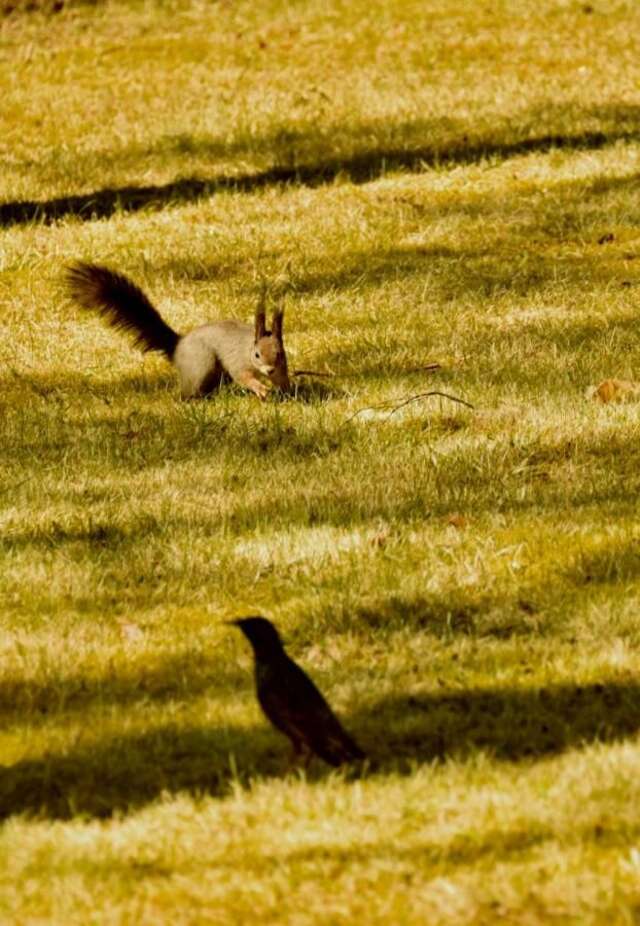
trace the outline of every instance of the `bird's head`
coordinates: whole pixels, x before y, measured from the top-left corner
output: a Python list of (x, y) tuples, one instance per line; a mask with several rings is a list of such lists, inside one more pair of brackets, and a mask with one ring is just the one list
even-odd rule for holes
[(266, 618), (259, 616), (250, 616), (229, 621), (228, 623), (239, 628), (251, 644), (256, 654), (270, 654), (282, 651), (283, 647), (282, 641), (276, 627)]

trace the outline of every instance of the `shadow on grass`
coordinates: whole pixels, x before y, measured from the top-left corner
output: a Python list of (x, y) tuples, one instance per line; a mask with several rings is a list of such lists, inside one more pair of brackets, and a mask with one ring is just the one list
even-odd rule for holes
[[(490, 858), (493, 864), (498, 860), (509, 858), (537, 847), (546, 842), (558, 838), (551, 826), (540, 824), (533, 826), (528, 824), (526, 829), (516, 830), (504, 827), (484, 831), (481, 836), (475, 831), (472, 836), (465, 832), (449, 841), (434, 841), (404, 846), (384, 840), (373, 844), (362, 842), (344, 849), (333, 845), (330, 850), (331, 861), (335, 865), (341, 863), (346, 866), (355, 862), (364, 863), (388, 857), (394, 866), (406, 859), (410, 865), (422, 864), (433, 866), (463, 867)], [(325, 845), (315, 845), (287, 853), (287, 862), (326, 863), (329, 851)], [(496, 911), (495, 906), (489, 905), (486, 922), (495, 922)], [(280, 853), (273, 863), (280, 863), (282, 858)], [(579, 839), (587, 834), (575, 832)]]
[[(573, 286), (589, 284), (593, 287), (601, 286), (610, 292), (612, 286), (625, 287), (636, 285), (635, 274), (620, 260), (616, 267), (595, 257), (573, 257), (538, 254), (531, 261), (522, 260), (522, 253), (513, 256), (514, 246), (522, 245), (525, 234), (513, 235), (510, 246), (514, 261), (505, 260), (504, 238), (488, 247), (476, 249), (442, 247), (436, 244), (396, 247), (382, 250), (341, 254), (336, 265), (296, 275), (286, 287), (300, 294), (370, 289), (396, 283), (406, 286), (409, 281), (425, 279), (428, 284), (428, 293), (424, 296), (427, 308), (429, 299), (437, 305), (431, 312), (445, 314), (456, 310), (448, 303), (458, 299), (468, 308), (470, 300), (492, 299), (504, 295), (526, 297), (562, 283)], [(508, 203), (505, 208), (506, 215), (511, 207)], [(531, 227), (539, 227), (532, 221)]]
[[(567, 482), (565, 470), (568, 461), (552, 448), (547, 449), (538, 445), (519, 447), (513, 443), (506, 451), (502, 442), (496, 441), (490, 452), (484, 449), (473, 470), (473, 484), (469, 480), (469, 454), (464, 448), (449, 456), (440, 471), (425, 469), (395, 486), (393, 493), (381, 492), (380, 488), (389, 478), (389, 468), (383, 457), (380, 468), (372, 464), (367, 482), (350, 485), (339, 481), (329, 493), (325, 484), (314, 484), (311, 488), (293, 485), (286, 498), (269, 499), (250, 505), (239, 501), (227, 515), (227, 526), (234, 529), (254, 529), (268, 523), (276, 530), (325, 525), (348, 528), (383, 520), (393, 524), (424, 524), (425, 520), (435, 521), (457, 511), (473, 517), (488, 514), (531, 511), (539, 513), (577, 511), (584, 507), (602, 506), (609, 516), (613, 516), (609, 506), (621, 513), (632, 511), (640, 484), (640, 453), (626, 448), (624, 434), (618, 439), (606, 434), (592, 440), (582, 439), (576, 463), (597, 462), (587, 478), (574, 477), (571, 483)], [(332, 446), (328, 437), (317, 451), (318, 456), (344, 452), (344, 467), (354, 466), (358, 444)], [(615, 451), (617, 445), (627, 456), (619, 466)], [(398, 454), (398, 474), (402, 473), (405, 462)], [(392, 439), (399, 432), (390, 431)], [(381, 458), (385, 448), (381, 443)]]
[(317, 378), (302, 376), (294, 378), (293, 390), (291, 395), (282, 397), (284, 401), (298, 402), (308, 405), (314, 405), (345, 397), (349, 393), (329, 377), (325, 378)]
[[(484, 599), (474, 596), (473, 602), (467, 601), (462, 593), (456, 602), (448, 592), (445, 596), (437, 595), (426, 597), (395, 594), (384, 596), (371, 605), (354, 608), (349, 620), (355, 626), (365, 626), (374, 631), (389, 633), (409, 627), (418, 631), (425, 631), (434, 636), (447, 639), (458, 635), (483, 637), (496, 635), (505, 636), (508, 630), (512, 630), (514, 635), (529, 635), (532, 627), (524, 621), (514, 623), (511, 615), (505, 614), (509, 622), (501, 625), (501, 632), (494, 627), (495, 619), (487, 620), (486, 614), (495, 603), (494, 597), (488, 594)], [(510, 610), (508, 606), (502, 609), (506, 612)]]
[(234, 665), (221, 667), (220, 660), (210, 661), (199, 652), (189, 651), (156, 661), (151, 665), (138, 663), (117, 672), (110, 671), (102, 675), (88, 676), (84, 673), (56, 675), (54, 670), (41, 680), (12, 677), (0, 679), (0, 720), (5, 724), (19, 722), (28, 717), (30, 726), (46, 723), (50, 717), (71, 716), (98, 708), (118, 706), (127, 707), (149, 703), (159, 704), (198, 697), (209, 689), (226, 695), (244, 685), (247, 679)]
[(363, 730), (374, 728), (381, 755), (381, 769), (390, 761), (424, 761), (451, 756), (467, 756), (481, 750), (500, 760), (513, 761), (556, 754), (596, 742), (613, 742), (636, 734), (640, 729), (640, 714), (637, 707), (640, 694), (640, 683), (604, 682), (584, 685), (562, 684), (540, 688), (498, 689), (423, 694), (392, 697), (376, 703), (357, 719)]
[[(238, 394), (255, 405), (257, 399), (249, 392), (228, 381), (223, 382), (221, 388), (200, 399), (187, 402), (180, 400), (177, 375), (167, 363), (166, 370), (155, 372), (139, 372), (120, 375), (117, 379), (106, 377), (100, 374), (88, 374), (69, 371), (59, 372), (33, 373), (14, 371), (0, 376), (0, 395), (5, 402), (13, 390), (23, 397), (26, 392), (47, 401), (62, 401), (68, 399), (100, 399), (107, 405), (130, 394), (138, 396), (165, 396), (168, 392), (182, 407), (190, 407), (204, 403), (214, 403), (220, 395)], [(293, 390), (288, 396), (274, 389), (269, 397), (269, 402), (296, 401), (308, 404), (319, 404), (331, 399), (342, 398), (346, 392), (330, 377), (319, 377), (300, 375), (293, 378)], [(145, 411), (138, 411), (138, 417), (144, 417)], [(131, 413), (132, 409), (128, 408), (126, 413)]]
[(17, 813), (34, 814), (55, 819), (67, 819), (78, 815), (104, 817), (119, 811), (135, 809), (166, 793), (188, 792), (218, 796), (226, 794), (236, 775), (246, 782), (254, 775), (270, 776), (282, 773), (287, 761), (286, 746), (281, 752), (275, 735), (266, 727), (213, 729), (166, 726), (149, 732), (110, 736), (72, 748), (64, 755), (47, 755), (39, 759), (21, 761), (11, 767), (0, 767), (0, 820)]
[(5, 402), (14, 391), (23, 396), (28, 393), (47, 401), (63, 401), (69, 399), (99, 399), (108, 405), (127, 394), (154, 396), (172, 393), (178, 398), (177, 379), (168, 364), (165, 372), (139, 372), (120, 375), (117, 380), (97, 374), (89, 374), (71, 371), (33, 372), (24, 372), (16, 370), (0, 375), (0, 395)]
[[(564, 315), (547, 316), (542, 309), (538, 318), (513, 316), (507, 323), (498, 315), (475, 320), (465, 331), (457, 316), (465, 316), (453, 303), (443, 310), (456, 327), (456, 345), (461, 354), (472, 358), (462, 374), (479, 376), (484, 384), (529, 387), (544, 395), (566, 395), (572, 387), (569, 377), (575, 375), (581, 394), (589, 381), (577, 377), (591, 375), (589, 368), (595, 354), (603, 368), (601, 378), (609, 373), (605, 364), (621, 362), (615, 357), (638, 351), (638, 319), (630, 308), (600, 319), (576, 317), (569, 307)], [(417, 365), (439, 357), (430, 340), (431, 325), (440, 325), (440, 318), (431, 323), (427, 315), (422, 332), (417, 338), (413, 328), (398, 332), (392, 350), (381, 336), (379, 343), (354, 334), (349, 341), (326, 347), (321, 361), (337, 375), (364, 382), (419, 375), (427, 382), (460, 382), (462, 372), (452, 364), (448, 369), (446, 361), (441, 369), (429, 374)], [(488, 272), (483, 282), (477, 280), (480, 286), (493, 285), (500, 290), (504, 289), (498, 273), (490, 283)], [(549, 276), (530, 283), (535, 291), (551, 281), (553, 269), (549, 267)], [(603, 271), (601, 281), (610, 290), (613, 280)], [(529, 363), (523, 357), (530, 350), (539, 351)], [(557, 362), (560, 354), (567, 355), (565, 364)], [(574, 284), (580, 277), (580, 270), (576, 265)], [(582, 372), (581, 364), (587, 367), (587, 372)], [(474, 289), (470, 282), (468, 294)]]
[(535, 582), (522, 582), (509, 588), (500, 587), (484, 593), (474, 592), (470, 597), (464, 588), (426, 595), (386, 594), (367, 606), (355, 606), (349, 614), (347, 630), (366, 627), (372, 632), (390, 635), (408, 628), (447, 640), (462, 636), (478, 639), (510, 639), (516, 637), (547, 637), (566, 627), (567, 609), (580, 611), (579, 600), (582, 596), (592, 597), (596, 587), (610, 584), (619, 590), (640, 580), (640, 543), (633, 538), (624, 540), (613, 537), (596, 549), (576, 550), (572, 560), (565, 565), (559, 565), (556, 572), (546, 572)]
[[(395, 696), (386, 698), (344, 720), (369, 755), (373, 774), (411, 773), (416, 764), (454, 756), (462, 759), (482, 750), (499, 760), (514, 762), (557, 754), (595, 742), (613, 742), (636, 734), (640, 728), (638, 708), (640, 684), (605, 682), (581, 686), (566, 684), (542, 688), (492, 689)], [(182, 791), (223, 797), (235, 779), (247, 784), (253, 776), (281, 776), (286, 764), (288, 744), (267, 727), (206, 729), (174, 725), (139, 734), (115, 735), (71, 747), (66, 753), (25, 760), (0, 769), (0, 819), (16, 814), (34, 814), (56, 819), (77, 816), (105, 816), (139, 807), (166, 793)], [(311, 780), (325, 776), (326, 769), (317, 762), (310, 773)]]
[[(80, 489), (69, 486), (68, 479), (61, 477), (47, 489), (49, 502), (73, 503), (73, 515), (61, 522), (55, 517), (5, 532), (0, 538), (0, 549), (56, 550), (75, 544), (114, 553), (147, 541), (164, 543), (163, 533), (184, 529), (214, 538), (224, 531), (255, 530), (269, 524), (274, 531), (323, 526), (350, 529), (371, 525), (382, 519), (397, 527), (434, 523), (456, 511), (472, 517), (498, 512), (515, 514), (525, 512), (578, 514), (581, 509), (601, 507), (599, 518), (625, 516), (632, 511), (640, 484), (640, 451), (629, 444), (627, 432), (596, 434), (576, 441), (547, 439), (495, 441), (474, 457), (473, 482), (469, 481), (470, 453), (463, 448), (449, 454), (441, 467), (423, 467), (415, 475), (409, 464), (415, 445), (411, 440), (402, 455), (396, 445), (398, 473), (409, 466), (410, 479), (401, 479), (391, 493), (380, 490), (389, 480), (388, 443), (402, 433), (389, 424), (376, 425), (369, 438), (379, 449), (365, 481), (342, 479), (339, 471), (358, 468), (362, 425), (354, 424), (335, 432), (322, 423), (303, 431), (271, 421), (243, 422), (224, 408), (221, 415), (171, 419), (149, 412), (139, 414), (132, 425), (127, 419), (71, 421), (58, 428), (35, 427), (33, 433), (21, 434), (19, 448), (7, 440), (0, 449), (0, 461), (15, 468), (16, 453), (31, 449), (30, 463), (14, 476), (15, 482), (39, 478), (41, 455), (54, 462), (78, 455), (86, 465), (114, 468), (120, 473), (150, 471), (172, 464), (221, 461), (230, 466), (229, 495), (223, 505), (214, 500), (209, 506), (196, 486), (185, 485), (180, 474), (174, 480), (171, 512), (154, 515), (140, 509), (137, 517), (122, 514), (91, 516), (90, 504), (113, 497), (97, 475)], [(284, 496), (266, 490), (258, 500), (244, 501), (241, 490), (245, 484), (257, 485), (255, 476), (244, 468), (247, 460), (258, 462), (268, 458), (270, 465), (287, 467), (293, 481)], [(327, 491), (326, 461), (331, 460), (331, 491)], [(458, 617), (466, 626), (475, 616), (465, 612)], [(406, 605), (391, 607), (394, 621)], [(466, 426), (465, 420), (456, 420), (455, 429)], [(420, 420), (410, 426), (422, 433)], [(305, 478), (296, 479), (302, 465)], [(312, 479), (311, 466), (321, 479)]]
[[(495, 131), (473, 140), (468, 137), (473, 127), (461, 121), (452, 135), (450, 120), (422, 120), (393, 127), (391, 132), (384, 126), (359, 125), (345, 133), (345, 141), (352, 148), (360, 137), (371, 137), (371, 132), (384, 135), (378, 146), (337, 157), (330, 156), (292, 166), (276, 166), (249, 174), (183, 178), (161, 185), (134, 185), (96, 190), (90, 193), (58, 197), (45, 201), (26, 200), (0, 203), (0, 227), (32, 222), (51, 223), (69, 216), (90, 220), (108, 217), (117, 211), (135, 211), (194, 201), (226, 190), (249, 193), (269, 186), (291, 184), (316, 187), (343, 177), (356, 184), (366, 183), (391, 171), (402, 170), (417, 171), (442, 164), (468, 164), (487, 159), (504, 159), (528, 153), (562, 149), (598, 149), (615, 142), (637, 140), (639, 136), (639, 107), (619, 105), (568, 112), (576, 119), (603, 123), (602, 128), (568, 133), (540, 130), (540, 125), (561, 123), (562, 107), (549, 107), (545, 117), (539, 110), (517, 114), (521, 137), (499, 117), (496, 123), (517, 136), (509, 141), (497, 140)], [(314, 135), (288, 136), (286, 151), (277, 140), (283, 136), (280, 130), (277, 135), (229, 147), (227, 155), (250, 152), (267, 154), (278, 159), (296, 160), (296, 146), (304, 148), (314, 141)], [(219, 145), (206, 141), (192, 145), (191, 153), (197, 153), (199, 147), (219, 153)], [(442, 140), (439, 144), (430, 141), (439, 134)]]
[[(320, 625), (320, 632), (374, 635), (389, 639), (398, 632), (421, 632), (447, 641), (457, 637), (508, 639), (516, 636), (541, 638), (556, 634), (559, 626), (566, 639), (567, 612), (581, 610), (574, 603), (580, 595), (593, 596), (594, 587), (611, 584), (619, 590), (640, 579), (640, 543), (634, 538), (610, 538), (596, 547), (577, 548), (565, 564), (558, 564), (556, 573), (545, 572), (536, 582), (523, 582), (506, 590), (502, 586), (481, 596), (474, 590), (470, 597), (464, 589), (446, 589), (430, 595), (382, 594), (368, 606), (352, 607), (346, 615), (331, 614), (326, 625)], [(133, 663), (126, 669), (88, 677), (82, 673), (58, 676), (54, 670), (41, 681), (11, 677), (0, 679), (0, 719), (10, 723), (28, 717), (30, 723), (45, 722), (51, 716), (85, 711), (106, 705), (134, 705), (149, 701), (160, 702), (191, 698), (207, 691), (228, 694), (243, 684), (242, 674), (234, 667), (221, 669), (218, 659), (212, 660), (195, 650), (155, 660), (148, 664)], [(309, 640), (309, 625), (303, 620), (292, 635), (299, 642)], [(101, 609), (100, 592), (92, 602)], [(108, 592), (102, 609), (110, 608)], [(148, 599), (147, 589), (141, 588), (142, 599)], [(314, 629), (318, 630), (317, 618), (312, 618)]]
[(13, 531), (4, 536), (0, 536), (0, 551), (4, 552), (21, 550), (27, 548), (36, 548), (42, 551), (67, 549), (75, 545), (85, 554), (89, 550), (93, 551), (106, 550), (114, 553), (123, 546), (127, 547), (142, 540), (146, 536), (150, 537), (158, 532), (158, 523), (151, 519), (146, 519), (146, 523), (133, 522), (129, 528), (124, 529), (106, 520), (96, 519), (89, 516), (85, 522), (67, 526), (62, 525), (55, 520), (44, 526), (35, 526), (23, 531)]

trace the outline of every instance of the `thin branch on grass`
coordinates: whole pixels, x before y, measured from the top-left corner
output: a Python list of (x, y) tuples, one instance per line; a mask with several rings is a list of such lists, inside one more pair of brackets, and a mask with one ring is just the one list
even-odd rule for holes
[[(408, 369), (404, 372), (408, 373), (427, 372), (434, 372), (442, 368), (442, 364), (438, 362), (430, 362), (430, 363), (420, 366)], [(326, 372), (311, 370), (294, 370), (291, 376), (309, 376), (324, 377), (331, 378), (334, 374), (330, 372)]]
[(431, 362), (424, 365), (408, 369), (404, 372), (410, 373), (425, 372), (433, 372), (442, 369), (442, 364), (438, 362)]
[(294, 370), (292, 374), (294, 377), (299, 376), (306, 376), (325, 377), (329, 378), (335, 375), (329, 372), (325, 372), (310, 370)]
[(439, 396), (445, 398), (474, 410), (476, 409), (474, 405), (465, 400), (439, 390), (433, 390), (427, 392), (411, 395), (399, 401), (393, 400), (358, 409), (353, 415), (346, 419), (345, 423), (347, 423), (355, 418), (364, 411), (390, 409), (388, 419), (399, 410), (418, 400), (435, 396)]

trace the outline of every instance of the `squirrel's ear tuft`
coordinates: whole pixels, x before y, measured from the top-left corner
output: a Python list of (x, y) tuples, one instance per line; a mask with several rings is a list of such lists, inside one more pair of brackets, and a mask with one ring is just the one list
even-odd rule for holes
[(261, 287), (260, 295), (255, 314), (255, 339), (256, 341), (265, 336), (266, 332), (266, 311), (265, 307), (266, 301), (266, 284), (263, 283)]
[(265, 336), (266, 332), (266, 321), (265, 312), (257, 308), (255, 316), (255, 341), (257, 341), (261, 338)]
[(283, 331), (283, 326), (284, 306), (281, 306), (275, 310), (273, 314), (272, 327), (272, 334), (278, 341), (282, 341)]

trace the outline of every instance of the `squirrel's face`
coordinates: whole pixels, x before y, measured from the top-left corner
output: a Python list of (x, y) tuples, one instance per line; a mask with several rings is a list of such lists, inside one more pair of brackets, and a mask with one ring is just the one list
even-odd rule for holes
[(283, 345), (272, 333), (267, 333), (255, 341), (252, 356), (252, 364), (260, 373), (269, 378), (276, 387), (285, 391), (289, 389), (289, 382), (287, 366), (287, 360)]

